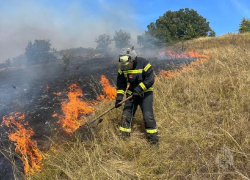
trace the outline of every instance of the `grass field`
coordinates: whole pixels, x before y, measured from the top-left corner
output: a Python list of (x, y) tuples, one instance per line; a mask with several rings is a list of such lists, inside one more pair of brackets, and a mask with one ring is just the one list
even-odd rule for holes
[[(94, 140), (82, 142), (79, 139), (75, 142), (66, 142), (56, 146), (55, 150), (43, 154), (44, 158), (42, 170), (26, 178), (28, 179), (48, 179), (59, 180), (74, 179), (78, 180), (85, 179), (139, 179), (143, 180), (160, 179), (246, 179), (250, 179), (250, 70), (250, 34), (245, 34), (229, 34), (218, 37), (207, 37), (185, 42), (184, 45), (187, 50), (194, 49), (200, 53), (209, 54), (209, 60), (191, 69), (171, 78), (167, 78), (163, 76), (158, 76), (158, 80), (154, 87), (154, 112), (158, 127), (160, 140), (159, 148), (151, 148), (147, 142), (143, 125), (141, 112), (137, 111), (133, 124), (132, 137), (126, 141), (120, 140), (118, 129), (122, 109), (116, 109), (111, 113), (104, 117), (104, 121), (98, 127)], [(106, 102), (98, 106), (97, 116), (104, 111), (115, 102)]]

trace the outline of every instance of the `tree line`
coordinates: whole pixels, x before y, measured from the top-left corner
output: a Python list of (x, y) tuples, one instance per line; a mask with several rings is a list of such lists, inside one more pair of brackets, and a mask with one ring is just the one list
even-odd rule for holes
[[(137, 44), (141, 47), (146, 49), (150, 49), (162, 47), (174, 44), (179, 42), (196, 38), (209, 36), (213, 37), (217, 34), (213, 31), (209, 25), (210, 23), (196, 11), (192, 9), (186, 8), (178, 11), (168, 11), (158, 18), (155, 22), (151, 22), (147, 27), (147, 30), (141, 35), (137, 35)], [(51, 49), (51, 44), (49, 40), (36, 40), (33, 42), (30, 41), (25, 49), (25, 54), (27, 59), (27, 63), (31, 65), (39, 63), (45, 63), (56, 59), (55, 55), (55, 49)], [(131, 34), (120, 30), (116, 31), (113, 37), (107, 34), (102, 34), (98, 36), (95, 40), (97, 44), (95, 52), (100, 53), (106, 53), (111, 51), (110, 45), (114, 42), (115, 48), (118, 49), (131, 46), (130, 42), (131, 40)], [(250, 19), (243, 18), (239, 26), (239, 33), (250, 32)], [(65, 54), (64, 58), (65, 58), (66, 65), (70, 56)], [(10, 64), (10, 60), (6, 60), (6, 63)]]
[[(205, 18), (198, 14), (196, 10), (185, 8), (178, 11), (168, 11), (158, 18), (155, 23), (151, 22), (147, 27), (148, 30), (143, 34), (137, 36), (137, 44), (144, 48), (149, 49), (157, 48), (165, 46), (171, 45), (180, 41), (187, 40), (204, 36), (215, 36), (215, 32), (211, 28)], [(101, 51), (105, 51), (109, 50), (109, 45), (115, 40), (115, 47), (119, 49), (120, 48), (128, 46), (130, 42), (130, 34), (119, 30), (121, 31), (116, 31), (113, 40), (108, 34), (103, 34), (98, 37), (95, 42), (97, 43), (97, 49)]]

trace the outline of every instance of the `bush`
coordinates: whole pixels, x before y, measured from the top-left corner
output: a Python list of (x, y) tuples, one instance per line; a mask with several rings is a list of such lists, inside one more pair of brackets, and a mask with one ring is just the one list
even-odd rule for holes
[(35, 40), (35, 42), (33, 43), (30, 41), (25, 49), (25, 55), (27, 56), (28, 62), (27, 62), (29, 65), (41, 63), (46, 63), (52, 61), (50, 60), (54, 60), (57, 58), (49, 51), (51, 50), (50, 47), (51, 45), (49, 40)]

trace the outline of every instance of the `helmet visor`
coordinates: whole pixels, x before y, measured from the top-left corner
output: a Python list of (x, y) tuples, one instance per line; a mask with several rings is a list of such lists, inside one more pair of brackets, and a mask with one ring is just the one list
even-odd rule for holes
[(133, 68), (133, 63), (131, 62), (123, 63), (119, 62), (118, 64), (118, 68), (121, 70), (129, 70)]
[(119, 69), (124, 70), (128, 70), (133, 68), (133, 63), (131, 61), (131, 56), (124, 55), (126, 56), (120, 56), (118, 66)]
[(131, 56), (125, 55), (124, 56), (120, 56), (119, 58), (119, 62), (125, 63), (126, 62), (131, 62)]

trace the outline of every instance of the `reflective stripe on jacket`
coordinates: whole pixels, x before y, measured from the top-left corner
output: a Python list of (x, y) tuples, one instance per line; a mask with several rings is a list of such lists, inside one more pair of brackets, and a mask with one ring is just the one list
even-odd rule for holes
[(133, 91), (140, 93), (144, 92), (153, 91), (153, 87), (152, 86), (154, 83), (154, 75), (153, 70), (151, 65), (146, 59), (139, 57), (137, 57), (137, 59), (134, 64), (132, 69), (123, 71), (119, 69), (118, 71), (117, 82), (117, 100), (122, 100), (127, 86), (127, 83), (131, 84), (130, 85), (129, 89), (127, 90), (127, 94), (132, 94)]

